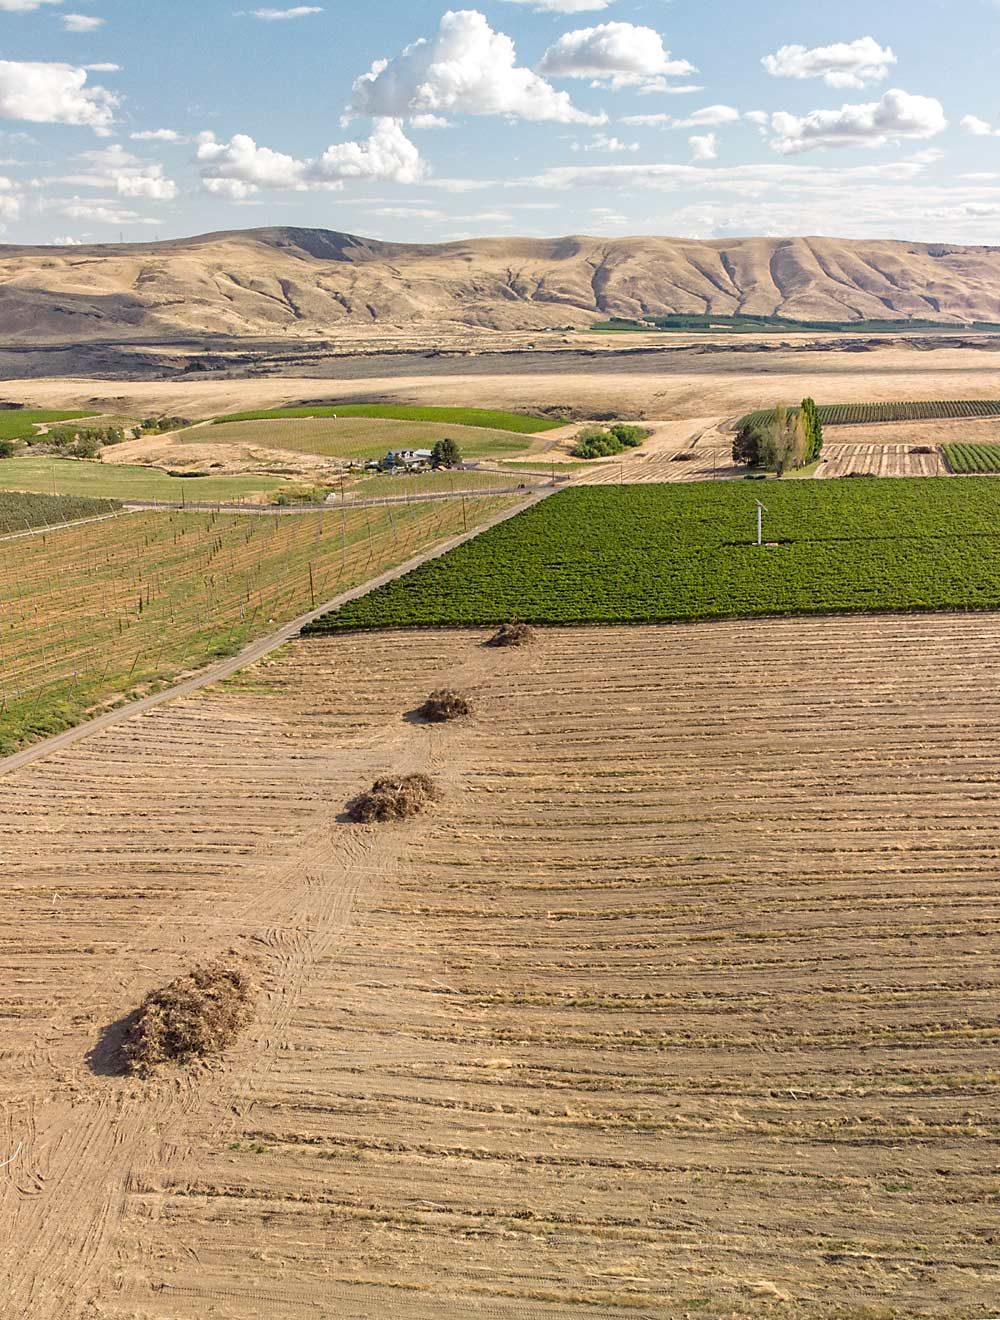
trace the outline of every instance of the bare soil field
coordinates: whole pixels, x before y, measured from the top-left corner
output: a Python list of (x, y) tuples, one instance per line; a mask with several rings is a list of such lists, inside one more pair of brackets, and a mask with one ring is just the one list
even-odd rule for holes
[[(996, 1233), (997, 731), (1000, 724), (1000, 616), (980, 615), (543, 631), (527, 650), (484, 650), (482, 633), (398, 633), (301, 642), (228, 684), (158, 709), (0, 781), (0, 955), (5, 995), (0, 1104), (0, 1313), (5, 1319), (244, 1320), (248, 1315), (425, 1320), (664, 1317), (972, 1320), (994, 1314), (1000, 1278)], [(233, 948), (263, 987), (255, 1024), (219, 1065), (146, 1083), (116, 1074), (116, 1025), (150, 990)], [(355, 827), (341, 818), (345, 802), (384, 771), (432, 773), (445, 793), (434, 813), (394, 827)], [(403, 717), (441, 685), (469, 693), (477, 718), (430, 728)]]
[(780, 402), (795, 403), (809, 393), (820, 403), (1000, 397), (1000, 338), (976, 347), (952, 347), (946, 339), (929, 349), (905, 340), (882, 342), (865, 352), (849, 352), (823, 341), (792, 346), (771, 341), (703, 344), (677, 343), (675, 347), (591, 347), (549, 352), (534, 351), (484, 352), (466, 357), (413, 355), (326, 356), (315, 366), (297, 371), (293, 363), (266, 376), (243, 379), (205, 379), (204, 374), (184, 374), (173, 380), (127, 381), (81, 377), (9, 378), (0, 383), (0, 396), (44, 407), (97, 407), (106, 412), (176, 414), (196, 418), (307, 401), (378, 401), (488, 407), (567, 409), (570, 416), (585, 418), (613, 414), (669, 420), (740, 414)]
[[(913, 453), (913, 445), (887, 443), (841, 444), (838, 427), (834, 433), (837, 442), (824, 444), (823, 459), (813, 475), (819, 480), (846, 476), (852, 473), (870, 474), (881, 477), (950, 476), (939, 448), (925, 454)], [(872, 428), (871, 434), (877, 434), (879, 428)]]

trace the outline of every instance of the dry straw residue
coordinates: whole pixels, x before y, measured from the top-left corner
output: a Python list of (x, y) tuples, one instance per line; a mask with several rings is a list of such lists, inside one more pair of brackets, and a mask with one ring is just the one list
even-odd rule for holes
[(431, 722), (445, 722), (472, 715), (473, 709), (471, 702), (464, 694), (450, 689), (440, 689), (433, 692), (420, 708), (419, 713), (422, 718)]
[(403, 820), (419, 815), (440, 799), (441, 794), (433, 780), (426, 775), (417, 773), (402, 777), (388, 776), (378, 779), (369, 791), (360, 795), (348, 804), (348, 816), (357, 823), (390, 822)]
[(496, 634), (489, 641), (487, 645), (497, 647), (519, 647), (528, 645), (534, 641), (536, 632), (527, 624), (516, 621), (502, 625)]
[(195, 969), (164, 987), (151, 993), (133, 1016), (122, 1049), (123, 1057), (134, 1073), (147, 1074), (160, 1065), (168, 1063), (188, 1063), (222, 1053), (252, 1020), (255, 989), (246, 972), (238, 966), (217, 962)]

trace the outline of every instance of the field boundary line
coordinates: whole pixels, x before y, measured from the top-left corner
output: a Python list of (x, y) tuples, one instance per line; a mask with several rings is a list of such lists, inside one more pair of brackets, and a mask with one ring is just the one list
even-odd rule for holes
[(539, 489), (522, 483), (503, 487), (487, 487), (421, 492), (409, 495), (350, 498), (330, 503), (291, 505), (243, 505), (212, 502), (179, 503), (131, 500), (123, 501), (130, 512), (214, 512), (270, 516), (287, 516), (308, 513), (332, 512), (367, 507), (396, 506), (461, 499), (469, 499), (518, 494), (523, 491)]
[(205, 687), (210, 686), (257, 662), (296, 637), (307, 624), (401, 577), (525, 511), (554, 493), (553, 488), (543, 488), (508, 509), (503, 509), (470, 531), (461, 533), (422, 551), (398, 566), (341, 593), (313, 610), (290, 621), (277, 630), (249, 644), (235, 656), (207, 667), (190, 677), (159, 692), (126, 704), (36, 744), (0, 761), (0, 776), (4, 776), (167, 702), (190, 695)]
[(0, 543), (33, 536), (44, 535), (64, 530), (115, 519), (137, 511), (127, 506), (116, 511), (95, 517), (47, 525), (19, 532), (0, 535)]

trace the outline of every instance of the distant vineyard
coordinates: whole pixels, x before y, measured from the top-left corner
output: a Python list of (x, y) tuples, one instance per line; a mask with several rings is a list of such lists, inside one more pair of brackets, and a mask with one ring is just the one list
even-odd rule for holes
[[(818, 405), (821, 423), (828, 426), (849, 425), (863, 425), (894, 422), (1000, 417), (1000, 400), (945, 400), (937, 401), (838, 404)], [(745, 414), (737, 423), (737, 430), (752, 424), (766, 424), (774, 418), (774, 409), (762, 409)]]
[(942, 446), (949, 469), (959, 474), (977, 473), (981, 474), (1000, 473), (1000, 444), (958, 443)]
[(0, 492), (0, 535), (7, 535), (99, 516), (109, 513), (120, 507), (116, 501), (71, 497)]

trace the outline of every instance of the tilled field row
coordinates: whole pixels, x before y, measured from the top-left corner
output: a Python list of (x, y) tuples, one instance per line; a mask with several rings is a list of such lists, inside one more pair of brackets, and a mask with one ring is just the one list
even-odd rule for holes
[[(998, 1058), (997, 732), (1000, 727), (1000, 617), (979, 615), (726, 623), (683, 627), (548, 630), (524, 652), (485, 651), (481, 632), (351, 634), (301, 643), (214, 691), (159, 709), (0, 783), (5, 1009), (2, 1136), (25, 1151), (0, 1178), (0, 1241), (18, 1241), (20, 1265), (0, 1316), (73, 1317), (96, 1295), (108, 1320), (377, 1315), (411, 1320), (561, 1316), (876, 1318), (989, 1316), (1000, 1282), (995, 1236)], [(109, 1075), (100, 1031), (177, 971), (231, 946), (251, 958), (264, 989), (256, 1024), (223, 1065), (189, 1079), (140, 1084)], [(384, 769), (429, 771), (446, 794), (434, 816), (378, 831), (342, 820), (344, 801)], [(475, 720), (433, 729), (405, 717), (444, 681), (470, 692)]]

